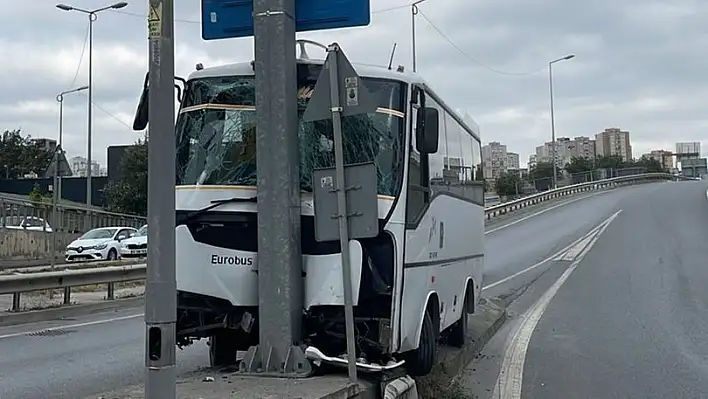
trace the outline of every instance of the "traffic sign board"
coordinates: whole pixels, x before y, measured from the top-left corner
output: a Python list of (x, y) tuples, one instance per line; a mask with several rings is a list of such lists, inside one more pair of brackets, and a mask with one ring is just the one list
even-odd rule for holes
[[(296, 32), (332, 29), (348, 27), (365, 26), (370, 24), (370, 0), (296, 0), (295, 5)], [(254, 36), (253, 12), (253, 0), (243, 0), (239, 1), (229, 0), (202, 0), (202, 39), (207, 40), (212, 40)], [(281, 10), (270, 10), (275, 14)]]

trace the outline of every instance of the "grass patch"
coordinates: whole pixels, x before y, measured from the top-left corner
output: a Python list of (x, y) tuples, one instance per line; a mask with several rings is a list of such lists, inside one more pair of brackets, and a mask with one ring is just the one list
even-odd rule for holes
[(477, 399), (477, 396), (468, 392), (457, 379), (453, 379), (446, 375), (440, 375), (444, 373), (438, 373), (417, 379), (416, 380), (416, 386), (420, 399)]

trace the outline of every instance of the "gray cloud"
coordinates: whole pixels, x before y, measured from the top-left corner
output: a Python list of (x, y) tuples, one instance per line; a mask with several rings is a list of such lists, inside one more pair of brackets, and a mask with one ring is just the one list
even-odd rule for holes
[[(547, 62), (573, 52), (577, 58), (554, 65), (558, 136), (591, 136), (607, 127), (617, 126), (630, 131), (635, 156), (656, 148), (673, 149), (675, 141), (701, 141), (707, 147), (708, 115), (703, 110), (708, 91), (705, 72), (708, 68), (708, 3), (703, 0), (674, 0), (670, 3), (654, 0), (571, 2), (560, 0), (499, 0), (495, 1), (429, 0), (419, 6), (423, 14), (417, 17), (418, 70), (451, 106), (468, 112), (480, 125), (484, 141), (500, 141), (521, 154), (522, 162), (550, 135)], [(0, 74), (0, 130), (20, 127), (34, 136), (56, 137), (58, 112), (55, 94), (70, 87), (76, 70), (88, 23), (84, 15), (56, 10), (54, 1), (38, 0), (6, 4), (0, 17), (0, 55), (5, 62)], [(105, 164), (105, 147), (112, 144), (130, 143), (141, 135), (125, 126), (130, 124), (147, 66), (146, 1), (134, 1), (124, 10), (103, 12), (94, 26), (94, 101), (102, 109), (94, 108), (94, 157)], [(298, 34), (325, 43), (338, 41), (352, 60), (371, 64), (386, 64), (394, 41), (398, 44), (395, 63), (411, 68), (410, 9), (406, 7), (373, 14), (370, 27)], [(187, 75), (199, 61), (207, 66), (252, 59), (253, 39), (239, 39), (210, 42), (201, 41), (199, 1), (177, 2), (176, 18), (177, 74)], [(70, 155), (86, 154), (86, 94), (68, 96), (65, 103), (65, 142)], [(405, 5), (405, 0), (372, 0), (373, 11)], [(73, 0), (70, 4), (86, 8), (103, 5), (99, 0)], [(87, 83), (85, 56), (74, 87)]]

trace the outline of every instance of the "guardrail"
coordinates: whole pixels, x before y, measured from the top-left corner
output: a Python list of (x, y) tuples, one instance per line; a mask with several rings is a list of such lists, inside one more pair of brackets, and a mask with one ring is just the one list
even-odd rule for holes
[[(147, 264), (139, 264), (120, 266), (88, 267), (75, 270), (70, 270), (43, 272), (30, 272), (25, 274), (5, 275), (0, 277), (0, 295), (13, 294), (13, 310), (20, 310), (20, 293), (44, 290), (64, 289), (64, 304), (70, 304), (71, 288), (86, 285), (106, 284), (107, 290), (107, 299), (114, 299), (114, 284), (145, 279)], [(599, 190), (625, 185), (650, 182), (660, 180), (692, 180), (669, 174), (661, 173), (650, 173), (638, 175), (625, 176), (568, 186), (536, 194), (506, 203), (489, 207), (484, 211), (489, 219), (546, 201), (583, 192)]]
[(580, 183), (542, 192), (511, 201), (485, 208), (485, 214), (487, 219), (491, 219), (501, 215), (513, 212), (526, 207), (535, 205), (542, 202), (583, 192), (600, 190), (623, 185), (628, 185), (659, 180), (693, 180), (693, 179), (665, 173), (646, 173), (635, 175), (623, 176), (589, 182)]

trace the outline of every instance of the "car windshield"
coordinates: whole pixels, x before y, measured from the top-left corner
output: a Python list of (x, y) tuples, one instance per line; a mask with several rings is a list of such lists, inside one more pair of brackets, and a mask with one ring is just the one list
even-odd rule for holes
[[(256, 185), (256, 160), (255, 137), (256, 121), (254, 76), (227, 76), (196, 79), (188, 82), (183, 105), (176, 124), (177, 138), (177, 185)], [(368, 78), (362, 78), (367, 87), (377, 98), (379, 108), (374, 113), (343, 117), (342, 123), (345, 165), (373, 161), (377, 165), (378, 194), (396, 196), (403, 172), (402, 159), (403, 147), (405, 84), (397, 81)], [(300, 151), (300, 188), (308, 192), (312, 191), (312, 173), (317, 168), (334, 167), (334, 155), (332, 125), (331, 120), (303, 122), (302, 117), (315, 85), (315, 79), (300, 78), (298, 84), (298, 131)]]
[(79, 238), (85, 240), (96, 239), (112, 239), (118, 229), (103, 228), (101, 229), (97, 229), (91, 230)]
[(147, 225), (143, 225), (134, 235), (135, 237), (146, 236), (147, 236), (148, 232), (147, 228), (148, 229)]

